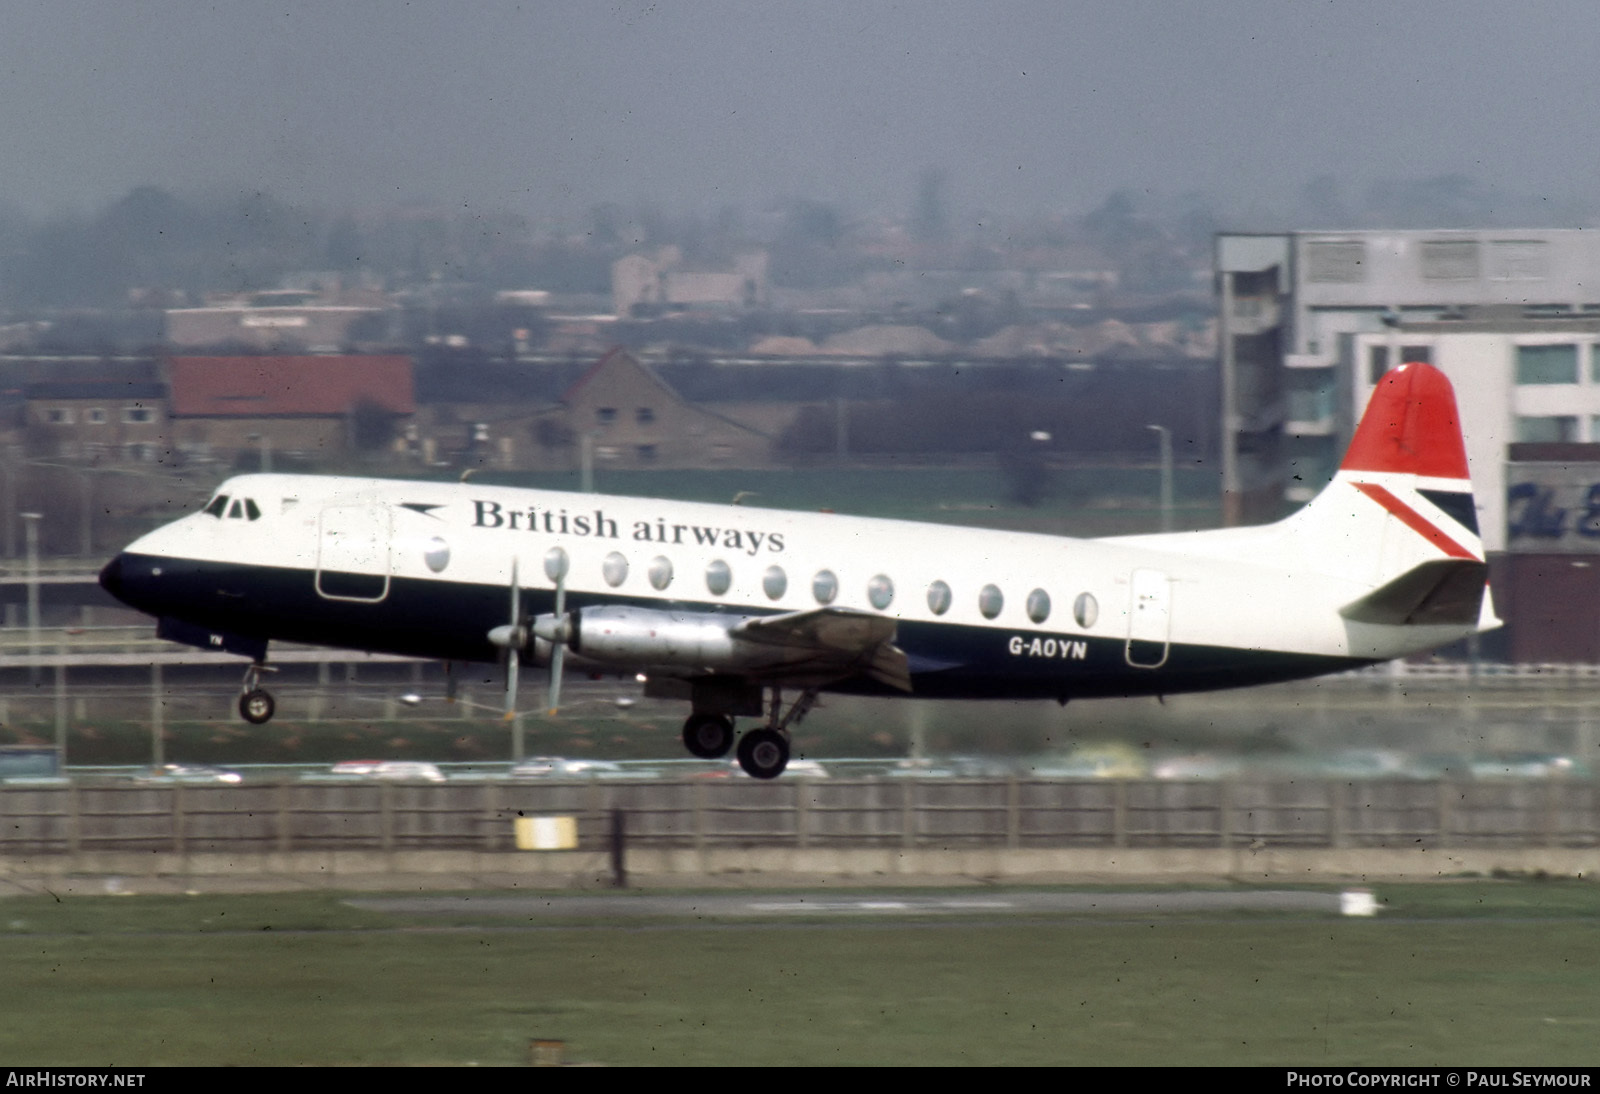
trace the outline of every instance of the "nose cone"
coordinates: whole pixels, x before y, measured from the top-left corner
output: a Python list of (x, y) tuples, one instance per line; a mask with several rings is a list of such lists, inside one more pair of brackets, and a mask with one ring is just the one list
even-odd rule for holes
[(108, 562), (99, 574), (99, 584), (111, 595), (117, 599), (126, 602), (124, 594), (124, 579), (123, 572), (125, 563), (123, 555), (118, 555)]

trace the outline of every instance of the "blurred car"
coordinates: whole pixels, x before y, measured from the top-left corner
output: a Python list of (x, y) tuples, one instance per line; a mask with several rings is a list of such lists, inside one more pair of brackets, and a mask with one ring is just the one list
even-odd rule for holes
[(444, 782), (447, 778), (436, 764), (416, 761), (390, 761), (358, 760), (336, 763), (323, 778), (353, 778), (404, 781)]
[[(780, 778), (819, 779), (830, 778), (829, 773), (820, 762), (814, 760), (798, 759), (791, 759), (786, 766)], [(744, 777), (745, 773), (737, 760), (730, 760), (725, 764), (712, 769), (696, 772), (688, 777), (695, 778), (737, 778)]]
[(622, 766), (610, 761), (553, 757), (531, 757), (513, 766), (508, 773), (515, 778), (567, 778), (620, 776), (623, 772)]
[(1058, 778), (1144, 778), (1149, 772), (1149, 765), (1145, 756), (1135, 747), (1118, 743), (1081, 746), (1064, 755), (1046, 757), (1031, 766), (1029, 773), (1036, 776)]
[(1581, 777), (1586, 774), (1571, 756), (1527, 753), (1472, 760), (1469, 767), (1470, 775), (1476, 779)]
[(1227, 778), (1240, 774), (1245, 766), (1241, 758), (1204, 753), (1196, 753), (1187, 755), (1171, 756), (1159, 760), (1152, 765), (1150, 773), (1156, 779), (1206, 779), (1211, 780)]
[(336, 763), (327, 774), (338, 777), (367, 777), (373, 775), (382, 765), (382, 761), (370, 760), (356, 760)]
[(135, 777), (137, 781), (152, 783), (213, 784), (237, 785), (243, 781), (242, 775), (235, 771), (208, 765), (186, 764), (168, 764)]
[(383, 761), (368, 777), (382, 780), (442, 782), (446, 781), (446, 777), (436, 764), (426, 762), (404, 761)]

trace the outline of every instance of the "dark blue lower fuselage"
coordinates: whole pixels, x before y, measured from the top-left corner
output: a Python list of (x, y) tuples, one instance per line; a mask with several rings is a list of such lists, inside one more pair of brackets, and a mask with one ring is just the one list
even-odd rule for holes
[[(175, 559), (128, 552), (118, 556), (102, 571), (101, 584), (120, 600), (165, 622), (164, 632), (186, 641), (185, 628), (216, 633), (209, 645), (244, 653), (281, 641), (444, 660), (495, 662), (503, 655), (487, 638), (490, 630), (509, 621), (508, 588), (436, 579), (390, 578), (369, 589), (353, 584), (349, 596), (336, 595), (341, 587), (313, 571)], [(1258, 684), (1336, 672), (1372, 663), (1363, 659), (1173, 643), (1165, 648), (1141, 649), (1122, 638), (1040, 629), (1013, 629), (923, 621), (901, 621), (895, 642), (907, 654), (915, 697), (1057, 699), (1182, 693)], [(649, 608), (740, 615), (772, 614), (710, 602), (651, 600)], [(554, 590), (524, 589), (522, 607), (528, 617), (554, 611)], [(630, 597), (570, 593), (566, 609), (640, 602)], [(841, 681), (830, 690), (867, 694), (898, 694), (864, 676)]]

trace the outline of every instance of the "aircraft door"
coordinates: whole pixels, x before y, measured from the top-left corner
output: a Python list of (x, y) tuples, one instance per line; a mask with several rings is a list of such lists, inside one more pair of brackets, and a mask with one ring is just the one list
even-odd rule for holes
[(376, 603), (387, 598), (390, 581), (391, 514), (385, 506), (334, 507), (322, 510), (319, 522), (319, 543), (316, 588), (319, 595), (331, 599)]
[(1171, 581), (1163, 571), (1139, 569), (1132, 572), (1130, 584), (1129, 628), (1124, 657), (1131, 667), (1146, 669), (1160, 668), (1166, 661), (1169, 653), (1171, 595)]

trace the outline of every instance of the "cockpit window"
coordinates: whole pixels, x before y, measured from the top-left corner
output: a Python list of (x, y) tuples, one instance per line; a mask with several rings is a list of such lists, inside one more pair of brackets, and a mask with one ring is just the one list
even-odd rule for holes
[(262, 514), (260, 509), (253, 499), (245, 498), (231, 498), (226, 495), (218, 495), (202, 511), (219, 519), (225, 515), (229, 519), (247, 519), (251, 521), (258, 520)]

